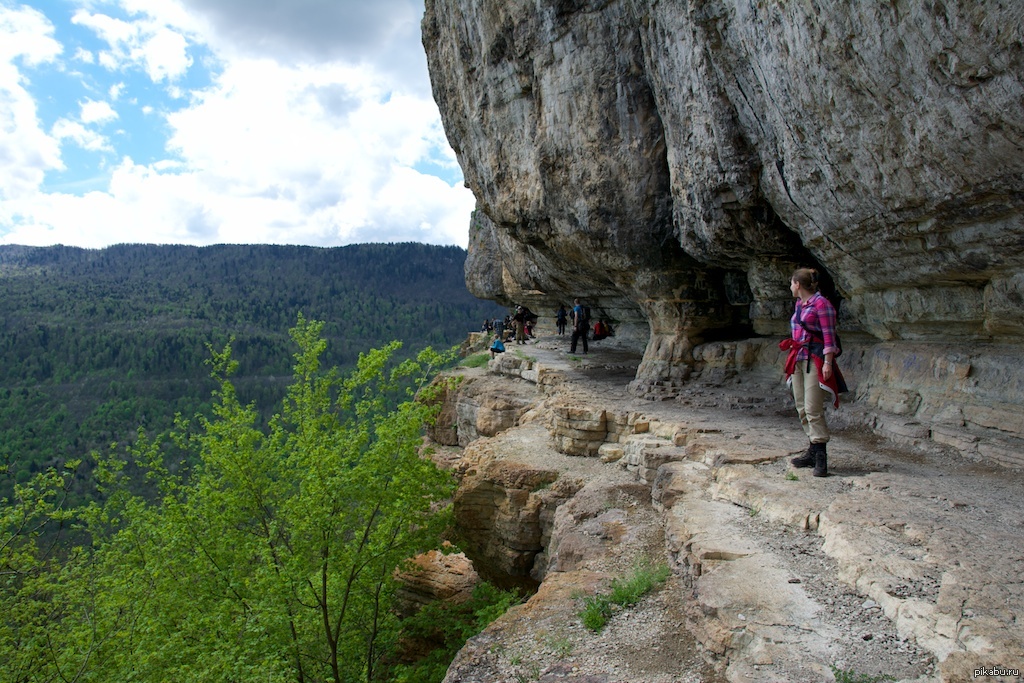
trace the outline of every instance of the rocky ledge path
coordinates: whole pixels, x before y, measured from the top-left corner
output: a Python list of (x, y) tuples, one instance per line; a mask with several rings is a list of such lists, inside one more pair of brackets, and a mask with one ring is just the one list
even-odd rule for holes
[[(445, 452), (463, 477), (455, 506), (475, 559), (496, 571), (540, 581), (538, 592), (469, 642), (450, 667), (446, 682), (553, 681), (659, 683), (709, 681), (1020, 681), (1024, 664), (1024, 473), (970, 462), (932, 446), (897, 445), (874, 436), (854, 401), (828, 414), (835, 433), (829, 447), (830, 477), (818, 478), (789, 466), (789, 457), (807, 447), (783, 383), (766, 377), (719, 376), (714, 382), (695, 382), (683, 397), (659, 402), (634, 399), (626, 389), (640, 359), (634, 352), (598, 341), (587, 356), (566, 354), (568, 338), (546, 337), (524, 346), (514, 346), (484, 369), (466, 370), (462, 388), (449, 399), (450, 426), (463, 447)], [(636, 605), (619, 611), (599, 634), (585, 629), (579, 618), (584, 596), (607, 590), (610, 581), (627, 575), (642, 558), (667, 562), (674, 572), (664, 586)]]

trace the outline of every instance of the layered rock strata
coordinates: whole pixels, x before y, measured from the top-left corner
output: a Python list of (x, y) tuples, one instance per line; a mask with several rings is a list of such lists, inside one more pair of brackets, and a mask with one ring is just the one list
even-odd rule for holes
[[(503, 393), (531, 403), (517, 424), (468, 444), (455, 513), (467, 553), (481, 574), (539, 581), (538, 593), (469, 643), (450, 668), (446, 681), (566, 680), (665, 682), (682, 680), (731, 681), (830, 680), (833, 671), (887, 674), (900, 680), (941, 683), (969, 681), (975, 668), (1010, 667), (1024, 660), (1024, 634), (1020, 625), (1024, 516), (1013, 502), (1021, 484), (1019, 473), (966, 463), (928, 440), (907, 448), (850, 430), (840, 432), (830, 446), (832, 476), (822, 480), (788, 467), (788, 457), (806, 445), (792, 415), (780, 419), (776, 402), (748, 402), (750, 395), (786, 394), (784, 389), (755, 377), (739, 377), (726, 388), (710, 385), (689, 388), (690, 404), (639, 402), (625, 391), (627, 375), (613, 364), (580, 366), (556, 346), (531, 346), (531, 370), (546, 383), (524, 380), (516, 364), (496, 360), (485, 370), (465, 371), (472, 383), (502, 387)], [(645, 559), (668, 559), (674, 571), (666, 589), (613, 617), (610, 637), (586, 631), (578, 621), (583, 595), (602, 591)], [(565, 431), (604, 433), (604, 445), (572, 454), (565, 448)], [(604, 457), (602, 451), (622, 450), (618, 457)]]
[[(895, 403), (930, 435), (980, 457), (1009, 464), (1021, 434), (1020, 420), (1005, 420), (1024, 406), (1024, 375), (1020, 369), (1024, 311), (1024, 8), (1007, 2), (775, 2), (616, 0), (598, 3), (513, 0), (427, 0), (422, 32), (436, 101), (477, 206), (470, 228), (467, 282), (479, 297), (526, 304), (541, 313), (580, 295), (625, 338), (646, 349), (633, 390), (655, 398), (670, 397), (709, 367), (701, 344), (787, 334), (789, 274), (796, 265), (818, 266), (839, 302), (842, 334), (872, 358), (855, 378), (869, 404), (886, 408)], [(944, 388), (914, 397), (916, 374), (929, 368)]]

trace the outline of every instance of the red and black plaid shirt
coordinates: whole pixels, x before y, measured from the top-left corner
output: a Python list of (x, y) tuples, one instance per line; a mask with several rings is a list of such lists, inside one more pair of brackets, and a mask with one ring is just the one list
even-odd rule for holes
[(836, 312), (829, 300), (816, 291), (806, 302), (796, 301), (794, 314), (791, 319), (792, 339), (802, 346), (798, 352), (797, 361), (806, 360), (808, 356), (806, 344), (811, 341), (823, 341), (824, 347), (823, 354), (835, 353), (838, 349), (835, 340)]

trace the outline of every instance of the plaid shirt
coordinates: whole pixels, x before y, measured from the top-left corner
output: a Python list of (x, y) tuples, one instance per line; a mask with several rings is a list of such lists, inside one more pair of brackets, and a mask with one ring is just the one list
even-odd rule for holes
[(806, 344), (812, 340), (812, 335), (799, 323), (801, 319), (807, 328), (824, 342), (823, 354), (835, 353), (838, 349), (835, 342), (836, 311), (830, 302), (817, 292), (805, 302), (796, 301), (794, 314), (791, 319), (792, 339), (801, 345), (797, 357), (798, 361), (807, 360), (808, 354)]

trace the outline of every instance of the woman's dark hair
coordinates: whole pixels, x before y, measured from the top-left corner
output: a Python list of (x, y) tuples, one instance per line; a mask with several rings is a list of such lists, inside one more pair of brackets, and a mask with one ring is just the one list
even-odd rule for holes
[(793, 272), (791, 280), (796, 282), (805, 289), (810, 292), (817, 292), (819, 288), (819, 277), (816, 269), (808, 268), (800, 268)]

